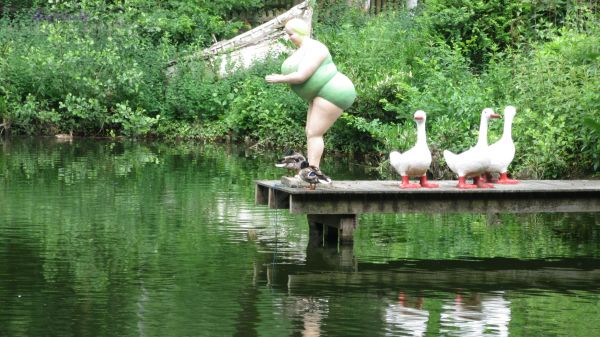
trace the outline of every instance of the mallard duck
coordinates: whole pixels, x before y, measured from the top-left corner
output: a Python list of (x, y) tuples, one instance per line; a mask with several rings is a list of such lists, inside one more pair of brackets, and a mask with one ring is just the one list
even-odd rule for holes
[[(504, 110), (504, 125), (502, 137), (495, 143), (489, 146), (488, 149), (491, 157), (491, 161), (486, 174), (487, 180), (500, 184), (517, 184), (519, 180), (509, 179), (507, 173), (507, 169), (514, 157), (515, 153), (515, 146), (512, 137), (512, 123), (516, 113), (516, 108), (513, 106), (507, 106)], [(499, 173), (500, 177), (498, 180), (492, 179), (492, 173)]]
[[(484, 184), (479, 177), (487, 170), (490, 163), (490, 154), (488, 151), (487, 132), (488, 128), (488, 122), (490, 118), (500, 118), (501, 116), (494, 113), (492, 109), (486, 108), (481, 112), (480, 127), (478, 141), (476, 145), (468, 150), (459, 154), (455, 154), (447, 150), (443, 152), (445, 160), (452, 171), (458, 175), (458, 183), (457, 187), (462, 189), (469, 188), (478, 188), (494, 187), (490, 184)], [(474, 184), (466, 184), (466, 177), (474, 177)]]
[(329, 177), (323, 174), (319, 168), (313, 165), (311, 165), (306, 161), (301, 162), (301, 168), (298, 175), (300, 179), (308, 183), (311, 190), (315, 189), (317, 183), (325, 184), (329, 184), (333, 181)]
[(316, 188), (316, 184), (320, 182), (316, 171), (314, 166), (308, 165), (310, 164), (306, 161), (302, 161), (301, 164), (301, 168), (298, 175), (301, 179), (309, 184), (309, 189), (313, 190)]
[[(390, 165), (401, 175), (402, 181), (399, 188), (418, 188), (422, 187), (431, 188), (439, 187), (439, 185), (427, 182), (427, 178), (426, 173), (430, 166), (432, 159), (430, 151), (427, 144), (425, 127), (426, 121), (426, 113), (421, 110), (415, 112), (414, 116), (417, 126), (417, 140), (415, 146), (403, 153), (396, 151), (390, 152)], [(412, 176), (420, 177), (420, 184), (411, 184), (409, 179)]]
[(293, 171), (297, 174), (301, 170), (300, 164), (304, 161), (306, 161), (306, 159), (301, 153), (294, 151), (290, 149), (285, 153), (284, 157), (278, 160), (278, 163), (275, 164), (276, 167), (287, 168), (288, 172)]
[(319, 183), (324, 184), (331, 184), (332, 182), (331, 178), (328, 176), (322, 173), (322, 171), (318, 167), (311, 165), (312, 168), (317, 176)]

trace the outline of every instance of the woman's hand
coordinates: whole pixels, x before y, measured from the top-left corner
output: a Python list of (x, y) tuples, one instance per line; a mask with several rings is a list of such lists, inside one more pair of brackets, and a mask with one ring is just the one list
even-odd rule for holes
[(265, 80), (269, 83), (280, 83), (285, 82), (285, 75), (277, 74), (266, 75)]

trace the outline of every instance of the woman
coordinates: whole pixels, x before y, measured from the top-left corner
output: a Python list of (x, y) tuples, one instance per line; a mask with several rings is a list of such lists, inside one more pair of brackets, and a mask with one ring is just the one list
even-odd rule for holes
[(319, 169), (320, 163), (324, 148), (323, 135), (339, 117), (344, 109), (350, 107), (356, 97), (356, 92), (353, 84), (346, 76), (338, 72), (327, 47), (320, 42), (309, 37), (310, 29), (305, 21), (296, 18), (286, 22), (285, 31), (289, 38), (298, 49), (282, 63), (282, 74), (272, 74), (265, 77), (266, 81), (270, 83), (289, 83), (293, 91), (309, 103), (305, 130), (307, 139), (307, 159), (310, 165), (315, 167), (317, 174), (322, 175)]

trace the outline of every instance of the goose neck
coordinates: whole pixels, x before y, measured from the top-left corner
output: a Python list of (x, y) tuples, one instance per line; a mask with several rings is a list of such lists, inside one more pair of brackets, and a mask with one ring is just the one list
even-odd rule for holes
[(507, 117), (504, 122), (503, 131), (503, 138), (507, 137), (511, 137), (512, 129), (512, 118)]
[(426, 136), (425, 123), (423, 122), (421, 123), (417, 123), (417, 140), (416, 144), (420, 145), (425, 144), (426, 144)]
[(480, 123), (480, 127), (479, 132), (477, 145), (480, 146), (487, 146), (487, 143), (488, 121), (486, 117), (482, 116)]

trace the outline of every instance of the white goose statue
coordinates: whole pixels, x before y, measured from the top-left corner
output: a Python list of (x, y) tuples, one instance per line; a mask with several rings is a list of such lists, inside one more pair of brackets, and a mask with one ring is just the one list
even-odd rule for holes
[[(484, 184), (480, 178), (481, 174), (485, 173), (489, 166), (490, 162), (490, 154), (488, 151), (488, 143), (487, 139), (488, 127), (488, 122), (490, 118), (500, 118), (500, 115), (494, 113), (492, 109), (486, 108), (481, 112), (480, 126), (477, 144), (466, 151), (459, 154), (455, 154), (447, 150), (443, 152), (446, 162), (451, 170), (458, 175), (458, 183), (457, 187), (461, 189), (474, 188), (481, 188), (494, 187), (490, 184)], [(466, 177), (474, 177), (474, 184), (466, 184)]]
[[(426, 173), (430, 166), (432, 157), (426, 141), (426, 132), (425, 128), (426, 120), (426, 112), (419, 110), (414, 113), (414, 119), (417, 125), (417, 140), (415, 146), (403, 153), (396, 151), (390, 152), (390, 165), (401, 175), (402, 181), (399, 188), (418, 188), (422, 187), (429, 188), (435, 188), (439, 186), (438, 184), (428, 183)], [(409, 179), (412, 176), (420, 178), (420, 184), (411, 184)]]
[[(489, 146), (488, 150), (491, 157), (491, 161), (486, 174), (487, 180), (499, 184), (517, 184), (519, 180), (509, 179), (508, 177), (507, 170), (515, 155), (515, 146), (512, 137), (512, 123), (516, 113), (516, 108), (513, 106), (507, 106), (504, 110), (504, 124), (502, 137), (495, 143)], [(492, 173), (499, 173), (500, 175), (499, 180), (492, 179)]]

